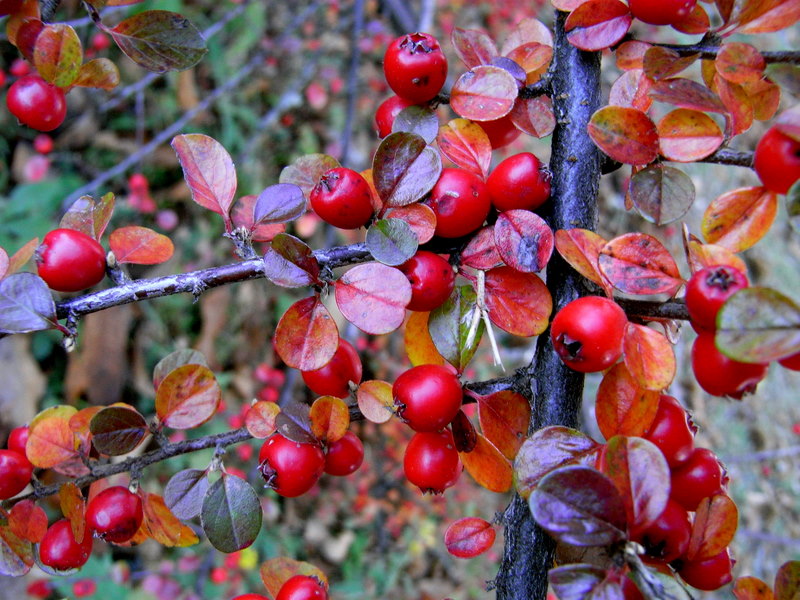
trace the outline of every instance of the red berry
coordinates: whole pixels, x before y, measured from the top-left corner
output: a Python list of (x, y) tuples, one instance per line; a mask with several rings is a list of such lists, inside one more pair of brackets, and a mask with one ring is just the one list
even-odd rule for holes
[(643, 22), (656, 25), (669, 25), (677, 23), (687, 18), (693, 10), (698, 0), (629, 0), (629, 4), (630, 10), (633, 16)]
[(7, 442), (8, 449), (16, 452), (26, 457), (26, 447), (29, 434), (29, 430), (28, 426), (21, 426), (14, 429), (10, 433)]
[(325, 456), (325, 464), (324, 471), (329, 474), (337, 476), (347, 476), (358, 470), (363, 462), (364, 456), (364, 448), (360, 439), (353, 433), (349, 431), (337, 441), (328, 445), (327, 452)]
[(447, 60), (437, 39), (426, 33), (417, 32), (401, 36), (393, 41), (388, 47), (384, 56), (384, 73), (388, 84), (397, 95), (415, 104), (432, 100), (441, 89), (447, 77)]
[(114, 486), (105, 489), (92, 498), (87, 507), (86, 516), (87, 526), (103, 539), (108, 542), (119, 543), (127, 542), (136, 534), (143, 522), (143, 510), (141, 498), (123, 486)]
[(275, 599), (276, 600), (327, 600), (328, 596), (326, 590), (316, 578), (305, 575), (294, 575), (285, 582), (281, 587)]
[(76, 542), (68, 519), (61, 519), (49, 527), (39, 547), (40, 561), (45, 565), (60, 571), (78, 568), (84, 565), (88, 560), (92, 549), (93, 539), (88, 529), (85, 533), (81, 543)]
[(383, 101), (376, 110), (375, 117), (375, 128), (378, 136), (381, 138), (388, 136), (392, 131), (394, 121), (397, 116), (404, 108), (414, 105), (414, 103), (398, 96), (394, 95)]
[(132, 173), (128, 179), (128, 188), (133, 193), (145, 194), (149, 192), (149, 182), (146, 176), (141, 173)]
[(52, 593), (55, 591), (50, 581), (43, 579), (39, 579), (30, 583), (27, 587), (26, 591), (29, 597), (45, 599)]
[(728, 396), (739, 400), (746, 394), (754, 392), (758, 383), (766, 376), (768, 364), (738, 362), (722, 354), (717, 348), (715, 342), (715, 335), (713, 331), (700, 331), (698, 336), (693, 345), (691, 355), (693, 372), (698, 383), (707, 393), (716, 396)]
[(92, 35), (91, 41), (91, 46), (95, 51), (99, 52), (108, 49), (111, 45), (111, 39), (107, 35), (102, 32), (97, 32)]
[(407, 308), (413, 311), (431, 311), (439, 307), (448, 299), (454, 288), (455, 282), (455, 273), (449, 262), (437, 254), (427, 251), (420, 250), (410, 259), (398, 267), (406, 276), (411, 284), (412, 296)]
[(314, 444), (293, 442), (277, 432), (265, 441), (259, 453), (260, 470), (269, 487), (273, 489), (279, 494), (286, 497), (294, 497), (302, 495), (311, 489), (323, 473), (325, 462), (325, 457), (320, 447)]
[(51, 289), (64, 292), (72, 292), (82, 290), (93, 286), (101, 281), (105, 274), (106, 261), (104, 249), (96, 240), (81, 232), (70, 229), (55, 229), (46, 235), (37, 250), (38, 273)]
[(82, 598), (94, 595), (97, 589), (97, 585), (95, 581), (90, 579), (81, 579), (73, 583), (73, 593), (76, 598)]
[(643, 437), (657, 446), (663, 453), (670, 467), (674, 467), (683, 462), (690, 456), (694, 448), (694, 439), (695, 429), (687, 412), (674, 397), (666, 395), (661, 395), (656, 415), (647, 432)]
[(0, 17), (10, 14), (16, 11), (21, 7), (23, 0), (0, 0)]
[(601, 371), (613, 365), (622, 354), (622, 344), (628, 320), (623, 310), (614, 301), (598, 296), (587, 296), (571, 301), (556, 314), (551, 324), (551, 337), (555, 350), (565, 364), (574, 370), (582, 372), (592, 372)]
[(645, 600), (644, 596), (631, 578), (627, 576), (622, 578), (621, 584), (624, 600)]
[(419, 365), (404, 372), (398, 377), (393, 386), (394, 403), (397, 408), (397, 415), (414, 430), (420, 432), (433, 432), (446, 427), (455, 417), (462, 404), (463, 396), (461, 385), (457, 377), (449, 368), (439, 365)]
[(440, 494), (446, 489), (455, 484), (461, 472), (462, 468), (452, 435), (448, 429), (440, 432), (430, 432), (416, 433), (409, 442), (404, 455), (404, 471), (407, 478), (411, 483), (419, 487), (422, 492)]
[(800, 352), (789, 356), (778, 360), (778, 363), (785, 368), (795, 371), (800, 371)]
[(39, 75), (31, 74), (20, 78), (9, 87), (6, 100), (9, 111), (23, 124), (40, 131), (50, 131), (55, 129), (63, 123), (66, 115), (66, 103), (64, 91), (60, 88), (46, 82)]
[(505, 146), (511, 143), (521, 135), (522, 131), (515, 126), (509, 114), (497, 120), (478, 122), (478, 124), (484, 131), (487, 135), (493, 149), (497, 149)]
[(445, 238), (456, 238), (469, 234), (476, 230), (484, 223), (491, 207), (490, 197), (486, 185), (476, 174), (458, 168), (445, 168), (430, 193), (429, 205), (433, 210), (437, 219), (435, 234)]
[(361, 382), (362, 374), (362, 364), (356, 349), (347, 341), (340, 338), (338, 348), (329, 362), (321, 368), (310, 371), (301, 371), (302, 377), (307, 386), (316, 394), (322, 396), (328, 395), (346, 399), (350, 394), (349, 381), (357, 385)]
[(716, 330), (716, 316), (724, 302), (738, 290), (748, 287), (749, 283), (746, 275), (739, 270), (727, 265), (721, 265), (704, 268), (694, 273), (687, 283), (685, 300), (692, 324), (695, 329), (703, 329)]
[(251, 593), (245, 593), (247, 594), (239, 595), (231, 600), (271, 600), (265, 596), (259, 594)]
[(764, 186), (775, 193), (786, 194), (793, 184), (800, 179), (800, 141), (786, 135), (776, 127), (772, 127), (763, 136), (756, 147), (754, 158), (754, 168)]
[(26, 60), (22, 58), (18, 58), (13, 60), (9, 69), (9, 72), (12, 76), (20, 78), (30, 74), (31, 72), (31, 67), (30, 63)]
[(645, 528), (631, 533), (631, 538), (643, 545), (648, 556), (653, 559), (666, 563), (675, 560), (687, 551), (691, 535), (691, 524), (687, 510), (673, 500), (668, 500), (666, 507), (660, 516), (651, 524)]
[(689, 511), (695, 511), (702, 500), (713, 495), (723, 492), (723, 485), (725, 478), (725, 472), (717, 457), (711, 450), (704, 448), (696, 448), (686, 461), (671, 471), (671, 478), (670, 497)]
[(682, 562), (677, 572), (688, 585), (700, 590), (711, 591), (718, 589), (733, 580), (732, 569), (735, 561), (731, 559), (729, 550), (727, 548), (718, 554), (702, 560)]
[(310, 204), (315, 213), (326, 222), (341, 229), (356, 229), (366, 224), (373, 214), (373, 209), (371, 191), (368, 183), (359, 173), (344, 167), (337, 167), (326, 172), (312, 190), (310, 194)]
[(550, 196), (550, 175), (548, 171), (544, 170), (542, 165), (534, 154), (527, 152), (513, 155), (500, 162), (487, 179), (487, 186), (493, 204), (499, 212), (515, 209), (535, 210), (545, 202)]
[(216, 585), (220, 585), (224, 583), (228, 580), (229, 576), (228, 570), (223, 567), (216, 567), (212, 569), (209, 575), (210, 581)]
[(12, 450), (0, 450), (0, 500), (12, 498), (21, 492), (30, 482), (33, 470), (33, 466), (24, 455)]
[(44, 155), (48, 154), (53, 151), (54, 145), (53, 140), (49, 135), (45, 134), (38, 134), (34, 139), (33, 146), (35, 151), (39, 153)]

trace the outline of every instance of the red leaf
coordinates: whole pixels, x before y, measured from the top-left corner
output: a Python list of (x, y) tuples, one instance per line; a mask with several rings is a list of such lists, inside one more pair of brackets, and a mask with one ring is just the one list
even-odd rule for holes
[(531, 84), (537, 82), (546, 71), (551, 61), (553, 54), (553, 49), (551, 45), (544, 44), (536, 42), (529, 42), (518, 47), (509, 52), (507, 57), (515, 62), (525, 71), (527, 84)]
[(724, 141), (724, 137), (717, 123), (710, 117), (704, 113), (695, 110), (685, 109), (676, 109), (664, 116), (659, 122), (657, 127), (661, 154), (669, 160), (680, 162), (693, 162), (709, 156), (717, 150)]
[(274, 402), (262, 401), (258, 401), (250, 407), (245, 415), (245, 425), (249, 433), (254, 437), (258, 439), (264, 439), (273, 434), (276, 430), (276, 420), (277, 416), (280, 412), (280, 407)]
[(707, 559), (720, 553), (732, 542), (738, 525), (738, 510), (733, 500), (724, 493), (720, 493), (701, 501), (696, 511), (689, 545), (686, 555), (688, 561), (697, 561)]
[(212, 371), (206, 366), (195, 364), (188, 364), (175, 369), (166, 376), (158, 387), (156, 394), (155, 408), (159, 420), (168, 427), (175, 429), (188, 429), (196, 427), (210, 419), (216, 412), (221, 399), (221, 389)]
[(692, 80), (684, 78), (667, 78), (654, 83), (648, 93), (653, 100), (673, 104), (683, 108), (693, 109), (703, 111), (722, 113), (726, 112), (726, 108), (717, 95), (701, 84)]
[(288, 366), (302, 370), (317, 370), (330, 361), (338, 347), (339, 339), (338, 327), (325, 306), (315, 295), (296, 302), (286, 311), (277, 324), (273, 343), (278, 354)]
[(598, 389), (595, 410), (598, 427), (605, 438), (609, 439), (616, 435), (641, 436), (648, 430), (657, 412), (660, 395), (659, 391), (643, 389), (633, 378), (624, 363), (618, 363), (605, 374)]
[(483, 64), (487, 64), (495, 57), (500, 54), (493, 40), (483, 31), (455, 27), (451, 33), (451, 42), (456, 53), (468, 69)]
[(490, 225), (483, 228), (474, 235), (461, 254), (462, 264), (480, 270), (488, 270), (503, 265), (503, 261), (497, 249), (494, 234), (494, 226)]
[(9, 265), (9, 258), (7, 252), (2, 248), (0, 248), (0, 280), (7, 274)]
[(653, 84), (652, 80), (644, 74), (644, 71), (640, 69), (633, 69), (626, 72), (613, 83), (608, 100), (610, 105), (632, 108), (644, 112), (648, 110), (652, 104), (652, 100), (649, 94), (650, 89)]
[(442, 153), (458, 166), (475, 173), (485, 180), (491, 163), (492, 153), (492, 147), (488, 137), (481, 126), (466, 119), (452, 119), (448, 124), (440, 127), (437, 138), (437, 142)]
[(493, 525), (482, 519), (473, 517), (467, 517), (454, 522), (447, 528), (444, 538), (446, 548), (451, 554), (459, 558), (471, 558), (479, 555), (490, 549), (496, 538), (496, 532)]
[(715, 66), (718, 73), (725, 79), (733, 83), (755, 82), (762, 78), (766, 65), (764, 58), (754, 46), (740, 42), (729, 42), (722, 45), (715, 59)]
[(515, 49), (529, 43), (537, 43), (553, 47), (553, 36), (550, 28), (536, 18), (523, 18), (508, 35), (500, 50), (501, 56), (507, 56)]
[(587, 132), (600, 149), (613, 159), (627, 164), (644, 165), (654, 161), (658, 154), (658, 134), (655, 125), (645, 113), (638, 109), (615, 106), (607, 106), (595, 112), (590, 121)]
[(46, 514), (42, 508), (37, 505), (31, 500), (24, 500), (14, 505), (9, 514), (8, 523), (12, 532), (20, 538), (35, 543), (41, 542), (46, 532), (48, 525), (48, 519)]
[(555, 127), (555, 118), (552, 106), (552, 100), (546, 96), (542, 96), (535, 98), (518, 98), (510, 114), (512, 121), (517, 128), (528, 134), (538, 138), (541, 138), (551, 134)]
[(493, 492), (502, 493), (509, 491), (513, 483), (513, 472), (511, 464), (500, 452), (497, 448), (482, 435), (478, 434), (476, 444), (473, 450), (469, 452), (459, 452), (459, 456), (465, 468), (479, 485)]
[(254, 195), (247, 195), (238, 199), (233, 206), (231, 214), (232, 222), (234, 227), (243, 227), (250, 232), (252, 241), (261, 242), (269, 242), (278, 234), (284, 232), (286, 228), (285, 224), (281, 223), (256, 223), (254, 220), (254, 209), (259, 196)]
[(658, 46), (653, 46), (647, 50), (643, 58), (643, 68), (648, 77), (654, 80), (659, 80), (672, 77), (686, 69), (697, 60), (698, 54), (683, 56), (673, 50)]
[(514, 459), (525, 440), (529, 425), (531, 410), (529, 402), (521, 395), (512, 391), (502, 391), (490, 395), (477, 397), (480, 424), (484, 436), (491, 442), (510, 460)]
[(546, 286), (536, 274), (520, 272), (510, 267), (505, 266), (492, 269), (486, 273), (486, 303), (491, 321), (503, 330), (516, 335), (527, 337), (541, 334), (547, 327), (552, 309), (552, 298)]
[(518, 93), (518, 85), (513, 76), (506, 70), (495, 66), (481, 65), (461, 75), (454, 85), (451, 91), (450, 102), (451, 108), (461, 117), (475, 121), (490, 121), (498, 119), (509, 113), (512, 109)]
[(621, 70), (639, 70), (643, 69), (643, 58), (648, 49), (653, 46), (649, 43), (637, 40), (630, 40), (622, 43), (616, 50), (615, 57), (617, 67)]
[(530, 273), (541, 271), (547, 264), (552, 254), (554, 246), (554, 236), (552, 230), (541, 217), (530, 211), (518, 209), (503, 212), (499, 215), (494, 227), (495, 244), (501, 257), (506, 264), (521, 272)]
[(405, 308), (411, 298), (411, 285), (403, 273), (397, 269), (378, 263), (370, 263), (357, 266), (346, 272), (335, 284), (335, 297), (337, 305), (345, 317), (352, 323), (367, 333), (377, 335), (393, 331), (402, 325), (405, 315)]
[(54, 24), (46, 23), (37, 36), (33, 50), (32, 62), (41, 77), (47, 82), (60, 87), (67, 87), (71, 85), (77, 76), (83, 60), (83, 53), (81, 44), (77, 34), (71, 26), (60, 23)]
[(386, 214), (386, 218), (398, 218), (406, 222), (417, 236), (419, 244), (423, 244), (431, 240), (435, 232), (436, 220), (436, 215), (430, 207), (424, 204), (412, 204), (407, 206), (392, 208)]
[(673, 28), (680, 32), (692, 35), (701, 35), (706, 33), (711, 28), (710, 19), (704, 7), (698, 2), (687, 16), (682, 19), (670, 24)]
[(164, 263), (172, 257), (174, 250), (173, 242), (166, 236), (158, 233), (148, 228), (139, 226), (129, 226), (114, 230), (109, 237), (109, 245), (115, 256), (118, 263), (126, 263), (150, 265)]
[(791, 27), (800, 19), (800, 3), (795, 0), (760, 0), (762, 1), (745, 3), (736, 19), (740, 25), (734, 29), (738, 33), (766, 33), (778, 31)]
[(582, 4), (569, 14), (565, 23), (567, 38), (572, 45), (586, 51), (596, 51), (611, 47), (622, 39), (629, 29), (632, 22), (632, 17), (628, 6), (617, 0), (590, 0)]
[(748, 130), (751, 126), (754, 120), (754, 110), (749, 97), (742, 87), (742, 86), (725, 79), (718, 75), (715, 75), (715, 86), (721, 99), (727, 110), (728, 122), (728, 130), (730, 135), (738, 135)]
[(233, 202), (237, 184), (236, 172), (231, 157), (219, 142), (208, 136), (200, 134), (183, 134), (175, 137), (171, 144), (177, 154), (182, 167), (185, 179), (191, 191), (193, 201), (205, 208), (222, 215), (227, 228), (230, 224), (229, 214)]
[(667, 249), (655, 238), (647, 234), (631, 233), (617, 237), (606, 244), (601, 251), (599, 257), (599, 266), (601, 271), (614, 287), (625, 293), (641, 295), (665, 293), (673, 295), (683, 283), (677, 265)]

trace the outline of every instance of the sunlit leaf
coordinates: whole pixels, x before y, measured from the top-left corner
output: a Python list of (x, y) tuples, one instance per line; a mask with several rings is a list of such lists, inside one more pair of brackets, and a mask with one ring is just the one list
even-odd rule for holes
[(702, 500), (697, 508), (692, 527), (692, 531), (689, 546), (686, 552), (687, 559), (691, 561), (705, 560), (714, 556), (725, 550), (733, 540), (738, 524), (738, 510), (733, 500), (727, 494), (721, 493)]
[(469, 452), (459, 452), (459, 456), (467, 471), (480, 486), (497, 493), (503, 493), (511, 489), (513, 482), (513, 470), (511, 464), (494, 445), (483, 436), (478, 434), (475, 447)]
[(612, 291), (609, 283), (603, 276), (599, 268), (599, 258), (600, 250), (606, 245), (607, 241), (595, 232), (586, 229), (575, 228), (564, 230), (560, 230), (555, 233), (555, 246), (562, 258), (579, 273), (605, 290), (610, 297)]
[(109, 245), (119, 263), (125, 263), (151, 265), (165, 262), (172, 257), (174, 250), (174, 245), (168, 237), (145, 227), (137, 226), (128, 226), (113, 230), (109, 238)]
[(661, 154), (669, 160), (680, 162), (692, 162), (707, 157), (717, 150), (724, 141), (724, 137), (720, 128), (714, 120), (704, 113), (695, 110), (679, 108), (670, 112), (661, 119), (657, 126), (660, 150)]
[(504, 456), (513, 461), (526, 438), (530, 420), (531, 408), (528, 400), (510, 389), (485, 396), (478, 396), (478, 411), (481, 428), (484, 436), (498, 448)]
[(167, 375), (157, 389), (155, 406), (157, 415), (162, 424), (173, 429), (190, 429), (198, 426), (210, 419), (216, 412), (221, 399), (221, 389), (212, 371), (203, 365), (190, 364), (176, 368)]
[(751, 187), (732, 190), (723, 194), (711, 202), (704, 213), (701, 225), (702, 234), (707, 242), (725, 247), (734, 252), (745, 250), (757, 243), (767, 232), (771, 226), (777, 213), (778, 201), (777, 195), (763, 187)]
[(328, 583), (327, 578), (321, 570), (315, 566), (309, 563), (299, 561), (285, 557), (279, 557), (265, 561), (260, 568), (260, 576), (268, 592), (273, 598), (277, 597), (282, 586), (291, 577), (297, 575), (304, 575), (315, 578), (327, 589)]
[(439, 128), (437, 138), (438, 145), (443, 154), (459, 167), (475, 173), (485, 179), (488, 174), (492, 156), (492, 146), (487, 135), (481, 126), (466, 119), (459, 118), (452, 120)]
[(613, 84), (609, 96), (609, 105), (631, 108), (644, 112), (648, 110), (652, 104), (652, 100), (649, 93), (653, 85), (653, 81), (645, 75), (644, 71), (640, 69), (633, 69), (623, 73)]
[(614, 106), (607, 106), (594, 113), (588, 126), (588, 134), (601, 150), (614, 160), (628, 164), (644, 165), (650, 163), (657, 157), (659, 137), (655, 125), (645, 113), (637, 109)]
[(338, 160), (328, 155), (322, 154), (310, 154), (299, 157), (291, 164), (283, 168), (279, 177), (280, 183), (287, 183), (294, 184), (301, 188), (307, 200), (312, 190), (327, 171), (341, 166)]
[(199, 351), (192, 349), (180, 349), (172, 352), (160, 360), (156, 365), (154, 369), (153, 379), (154, 389), (157, 389), (167, 375), (177, 368), (186, 365), (192, 364), (208, 366), (205, 356)]
[(617, 0), (589, 0), (579, 6), (569, 14), (564, 26), (569, 42), (576, 47), (586, 51), (596, 51), (608, 48), (620, 41), (627, 32), (632, 22), (632, 17), (628, 6)]
[(618, 363), (605, 374), (598, 389), (595, 411), (599, 429), (605, 438), (609, 439), (616, 435), (643, 436), (649, 428), (657, 412), (660, 394), (658, 390), (648, 390), (640, 386), (630, 373), (624, 363)]
[(29, 461), (35, 466), (41, 468), (50, 468), (76, 458), (78, 454), (78, 443), (69, 424), (69, 418), (78, 411), (74, 407), (64, 406), (56, 406), (41, 412), (29, 425), (29, 436), (26, 448), (26, 454)]
[(323, 396), (316, 399), (312, 405), (309, 413), (312, 431), (316, 438), (328, 444), (335, 442), (342, 438), (347, 431), (350, 423), (350, 418), (348, 406), (341, 398), (330, 396)]
[(474, 121), (491, 121), (501, 118), (510, 112), (517, 97), (518, 91), (517, 82), (509, 72), (499, 67), (490, 65), (480, 65), (462, 74), (457, 80), (451, 89), (450, 106), (461, 117)]
[(144, 518), (143, 526), (150, 537), (163, 546), (172, 547), (185, 547), (193, 545), (200, 541), (191, 528), (181, 523), (178, 519), (166, 505), (163, 498), (155, 494), (139, 491), (142, 499)]
[(443, 365), (448, 361), (440, 354), (435, 345), (428, 329), (429, 316), (430, 312), (412, 312), (405, 324), (404, 337), (404, 344), (406, 353), (412, 365), (417, 366), (423, 364), (432, 364)]
[(86, 506), (86, 502), (79, 488), (72, 482), (66, 482), (60, 486), (59, 493), (59, 501), (61, 512), (70, 522), (72, 534), (76, 541), (80, 544), (84, 539), (84, 535), (93, 535), (87, 530), (85, 516)]
[(598, 261), (601, 272), (611, 282), (614, 287), (625, 293), (643, 295), (665, 293), (673, 295), (683, 283), (677, 265), (669, 252), (657, 238), (646, 234), (630, 233), (615, 238), (607, 243), (601, 250)]
[(513, 335), (528, 337), (541, 334), (547, 327), (553, 307), (550, 292), (542, 280), (535, 273), (523, 273), (506, 266), (492, 269), (486, 273), (486, 304), (491, 322)]
[(275, 433), (277, 426), (276, 420), (281, 408), (276, 402), (259, 401), (250, 406), (245, 416), (245, 425), (249, 433), (254, 437), (258, 439), (264, 439)]
[(624, 361), (627, 368), (637, 383), (646, 389), (655, 390), (663, 390), (671, 384), (676, 374), (677, 364), (672, 346), (663, 334), (648, 327), (634, 323), (628, 323), (623, 343)]
[(366, 419), (374, 423), (383, 423), (389, 420), (394, 413), (394, 401), (392, 391), (392, 385), (384, 381), (374, 380), (360, 383), (356, 396), (359, 409)]
[(553, 46), (553, 35), (551, 29), (541, 21), (532, 17), (528, 17), (520, 20), (513, 29), (510, 30), (500, 50), (501, 55), (506, 56), (515, 49), (525, 44), (536, 42), (544, 45)]

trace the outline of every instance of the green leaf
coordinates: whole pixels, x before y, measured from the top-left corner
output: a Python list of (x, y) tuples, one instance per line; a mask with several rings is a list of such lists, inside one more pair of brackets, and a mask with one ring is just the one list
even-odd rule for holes
[(166, 485), (164, 492), (164, 502), (177, 518), (184, 520), (194, 518), (201, 513), (204, 499), (209, 488), (209, 484), (206, 471), (195, 469), (185, 469), (175, 474)]
[(460, 372), (464, 370), (476, 351), (485, 327), (482, 319), (478, 321), (478, 325), (472, 340), (468, 338), (477, 306), (477, 296), (471, 285), (457, 287), (445, 303), (430, 314), (429, 321), (429, 329), (433, 342), (440, 354)]
[(230, 553), (246, 548), (252, 544), (260, 531), (262, 520), (262, 511), (258, 497), (250, 484), (240, 478), (226, 473), (210, 487), (204, 498), (201, 514), (202, 526), (211, 544), (220, 551)]
[(368, 230), (366, 236), (366, 243), (367, 247), (375, 259), (384, 264), (391, 266), (401, 265), (415, 254), (419, 245), (417, 236), (405, 220), (394, 218), (387, 218), (375, 222)]

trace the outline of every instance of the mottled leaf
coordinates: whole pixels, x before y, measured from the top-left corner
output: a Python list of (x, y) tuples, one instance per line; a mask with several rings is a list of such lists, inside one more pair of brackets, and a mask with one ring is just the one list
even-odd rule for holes
[(616, 435), (643, 436), (650, 426), (657, 412), (660, 394), (658, 390), (648, 390), (640, 386), (630, 373), (624, 363), (618, 363), (605, 374), (598, 389), (595, 411), (599, 429), (605, 438), (609, 439)]
[(702, 234), (708, 243), (717, 244), (737, 253), (750, 248), (764, 236), (771, 226), (777, 213), (778, 199), (776, 194), (762, 187), (751, 187), (749, 188), (739, 188), (725, 193), (711, 202), (704, 213), (701, 225)]
[(329, 362), (338, 347), (339, 335), (337, 325), (324, 305), (315, 295), (296, 302), (286, 311), (277, 324), (274, 339), (274, 346), (277, 353), (288, 366), (302, 370), (314, 370), (320, 368)]
[(216, 413), (221, 399), (221, 389), (212, 371), (203, 365), (189, 364), (174, 369), (166, 376), (157, 389), (155, 407), (158, 418), (163, 425), (175, 429), (191, 429), (204, 423)]
[(618, 290), (630, 294), (643, 295), (665, 293), (672, 295), (676, 292), (683, 282), (676, 264), (669, 252), (657, 238), (646, 234), (630, 233), (617, 237), (610, 241), (601, 249), (598, 261), (601, 272)]
[(778, 570), (775, 577), (774, 590), (776, 600), (796, 600), (800, 592), (800, 561), (795, 560), (784, 563)]
[(718, 124), (710, 117), (704, 113), (695, 110), (679, 108), (670, 112), (659, 121), (657, 128), (659, 139), (660, 152), (666, 159), (678, 162), (693, 162), (709, 156), (718, 149), (725, 139)]
[(97, 88), (109, 91), (118, 86), (120, 82), (120, 74), (117, 65), (107, 58), (97, 58), (86, 62), (81, 66), (75, 79), (72, 83), (72, 86), (81, 87)]
[(36, 467), (43, 468), (51, 468), (77, 457), (78, 443), (69, 424), (69, 418), (78, 411), (74, 407), (66, 406), (57, 406), (45, 410), (39, 413), (29, 426), (29, 436), (26, 448), (27, 459)]
[(770, 586), (758, 578), (750, 576), (740, 577), (736, 579), (733, 587), (732, 592), (737, 600), (774, 600), (774, 595)]
[(643, 59), (642, 68), (647, 76), (656, 81), (672, 77), (683, 71), (694, 63), (699, 58), (697, 54), (682, 56), (677, 52), (673, 50), (659, 46), (653, 46), (646, 51)]
[(526, 210), (516, 209), (500, 213), (494, 226), (494, 236), (497, 249), (501, 257), (506, 264), (518, 271), (526, 273), (532, 273), (540, 271), (547, 265), (554, 248), (554, 236), (552, 230), (542, 218), (536, 214)]
[(653, 83), (648, 92), (650, 97), (654, 100), (675, 105), (681, 108), (692, 109), (700, 111), (722, 113), (726, 111), (725, 106), (716, 94), (702, 84), (687, 78), (667, 78)]
[(155, 494), (139, 491), (142, 499), (144, 518), (143, 526), (148, 535), (161, 545), (169, 547), (185, 547), (193, 545), (200, 541), (191, 528), (181, 523), (178, 519), (166, 505), (163, 498)]
[(588, 126), (588, 134), (601, 150), (613, 159), (627, 164), (644, 165), (653, 161), (658, 155), (659, 136), (655, 125), (645, 113), (637, 109), (617, 106), (607, 106), (594, 113)]
[(8, 518), (8, 525), (15, 536), (24, 540), (35, 543), (40, 543), (44, 537), (48, 527), (48, 519), (45, 511), (32, 500), (29, 499), (18, 502), (11, 508)]
[(427, 146), (424, 139), (414, 133), (396, 132), (386, 137), (380, 144), (374, 156), (372, 171), (375, 188), (383, 202), (388, 206), (404, 206), (418, 201), (433, 188), (441, 173), (442, 165), (439, 153)]
[(205, 356), (199, 351), (192, 349), (182, 349), (174, 351), (160, 360), (156, 365), (154, 369), (153, 379), (154, 389), (157, 389), (166, 376), (175, 369), (182, 366), (192, 364), (208, 366)]
[(45, 81), (59, 87), (67, 87), (71, 85), (77, 76), (83, 59), (83, 54), (80, 40), (76, 32), (70, 25), (63, 23), (46, 23), (36, 38), (32, 59), (34, 68)]
[(168, 237), (145, 227), (137, 226), (128, 226), (114, 230), (109, 237), (109, 247), (113, 252), (118, 263), (142, 264), (147, 265), (160, 264), (167, 261), (172, 257), (174, 250), (174, 245)]
[(462, 264), (476, 269), (485, 270), (489, 270), (495, 267), (503, 265), (503, 261), (499, 253), (495, 243), (494, 228), (492, 224), (479, 230), (470, 240), (460, 255)]
[(608, 296), (611, 296), (611, 287), (609, 283), (603, 276), (599, 268), (599, 252), (606, 245), (607, 241), (596, 233), (587, 229), (573, 228), (575, 229), (560, 230), (555, 233), (555, 246), (562, 258), (574, 268), (579, 273), (605, 290)]

